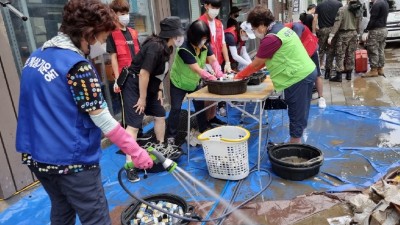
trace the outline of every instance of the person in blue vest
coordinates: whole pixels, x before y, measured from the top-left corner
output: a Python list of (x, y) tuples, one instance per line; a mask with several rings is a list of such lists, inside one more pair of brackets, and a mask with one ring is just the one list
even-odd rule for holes
[(272, 12), (264, 6), (258, 5), (249, 12), (247, 22), (251, 24), (256, 37), (260, 39), (260, 46), (254, 59), (251, 64), (235, 76), (236, 79), (243, 79), (265, 66), (269, 71), (275, 90), (280, 91), (284, 91), (285, 100), (288, 106), (290, 143), (301, 143), (303, 132), (307, 125), (313, 85), (317, 76), (317, 71), (316, 66), (309, 56), (300, 39), (294, 31), (284, 26), (282, 23), (276, 22)]
[[(168, 144), (175, 145), (175, 139), (179, 125), (179, 119), (183, 100), (187, 93), (191, 93), (201, 88), (200, 83), (200, 79), (209, 80), (216, 80), (216, 79), (224, 76), (220, 68), (218, 61), (209, 44), (210, 40), (210, 33), (209, 28), (205, 22), (201, 20), (197, 20), (190, 25), (187, 31), (187, 39), (182, 46), (177, 49), (177, 53), (174, 60), (170, 74), (170, 80), (171, 110), (168, 118), (167, 137)], [(204, 132), (208, 127), (205, 113), (204, 112), (197, 115), (197, 118), (200, 132)], [(201, 111), (204, 107), (204, 101), (193, 101), (194, 106), (196, 111)], [(215, 76), (210, 74), (205, 69), (206, 62), (209, 63), (215, 72)]]
[(87, 58), (88, 54), (94, 56), (105, 53), (104, 45), (108, 36), (115, 28), (115, 15), (106, 4), (101, 3), (100, 0), (69, 0), (64, 7), (62, 21), (58, 35), (44, 43), (42, 47), (33, 52), (27, 60), (22, 70), (21, 79), (16, 142), (16, 150), (22, 154), (22, 162), (27, 165), (41, 183), (51, 199), (51, 208), (50, 221), (52, 225), (67, 224), (72, 225), (76, 223), (76, 214), (83, 225), (111, 225), (107, 200), (103, 189), (99, 162), (102, 154), (102, 150), (100, 145), (102, 132), (125, 153), (130, 155), (136, 167), (143, 169), (151, 168), (154, 164), (146, 150), (142, 149), (117, 121), (111, 116), (101, 90), (100, 78), (94, 67)]

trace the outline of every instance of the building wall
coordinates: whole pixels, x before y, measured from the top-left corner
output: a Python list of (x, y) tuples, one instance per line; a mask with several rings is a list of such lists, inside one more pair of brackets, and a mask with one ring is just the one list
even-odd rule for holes
[(19, 88), (19, 80), (15, 63), (12, 57), (12, 52), (2, 14), (0, 14), (0, 94), (3, 98), (0, 98), (0, 139), (1, 143), (0, 148), (0, 198), (7, 198), (17, 191), (28, 185), (34, 181), (34, 177), (26, 166), (21, 166), (21, 157), (15, 150), (15, 143), (17, 119)]

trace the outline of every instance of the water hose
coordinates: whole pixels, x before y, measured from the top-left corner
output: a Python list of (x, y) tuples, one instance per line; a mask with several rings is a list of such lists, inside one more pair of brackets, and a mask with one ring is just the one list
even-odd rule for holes
[[(267, 189), (272, 182), (272, 177), (269, 171), (265, 169), (261, 169), (257, 170), (253, 169), (248, 173), (250, 174), (257, 171), (263, 171), (267, 173), (269, 178), (266, 186), (254, 195), (249, 198), (237, 206), (228, 211), (229, 207), (226, 208), (221, 216), (215, 218), (205, 219), (190, 217), (183, 216), (172, 213), (164, 209), (152, 204), (149, 202), (135, 195), (126, 187), (122, 181), (122, 174), (126, 168), (121, 168), (118, 173), (118, 181), (120, 185), (124, 190), (129, 195), (140, 202), (150, 207), (168, 215), (175, 218), (179, 219), (183, 221), (196, 222), (206, 222), (219, 221), (220, 225), (230, 214), (239, 209), (258, 196)], [(152, 159), (156, 162), (162, 163), (163, 167), (171, 174), (177, 167), (177, 163), (163, 156), (164, 155), (152, 148), (148, 148), (147, 150)], [(240, 180), (238, 184), (235, 188), (234, 193), (229, 203), (232, 204), (234, 199), (235, 198), (240, 187), (243, 181), (244, 180)], [(262, 157), (264, 157), (265, 151)], [(269, 129), (266, 131), (269, 132)]]
[[(249, 202), (254, 199), (268, 188), (272, 181), (272, 177), (273, 176), (269, 175), (269, 179), (266, 186), (261, 190), (251, 197), (229, 211), (218, 217), (214, 218), (207, 219), (203, 219), (197, 218), (197, 219), (189, 217), (177, 215), (155, 205), (154, 205), (147, 201), (135, 195), (126, 187), (122, 181), (122, 173), (126, 170), (123, 168), (121, 168), (118, 173), (118, 181), (119, 183), (126, 193), (135, 199), (142, 203), (147, 205), (147, 206), (157, 210), (161, 212), (176, 218), (184, 221), (195, 222), (208, 222), (220, 220), (228, 216), (233, 212), (237, 210), (245, 205)], [(264, 171), (268, 174), (270, 174), (268, 170), (262, 169), (260, 169), (260, 171)], [(254, 170), (250, 172), (258, 171), (259, 170)]]

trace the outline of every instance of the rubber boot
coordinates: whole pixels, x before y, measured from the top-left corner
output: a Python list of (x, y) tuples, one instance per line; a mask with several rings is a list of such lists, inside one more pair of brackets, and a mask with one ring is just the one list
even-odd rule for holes
[(326, 69), (325, 72), (324, 79), (330, 79), (331, 78), (330, 75), (331, 70), (330, 69)]
[(376, 68), (371, 68), (371, 70), (361, 76), (362, 77), (366, 78), (369, 77), (375, 77), (379, 76), (378, 73), (378, 69)]
[(342, 72), (336, 72), (336, 76), (332, 78), (329, 79), (329, 81), (336, 82), (342, 82)]
[(383, 76), (384, 76), (384, 68), (383, 67), (379, 67), (377, 68), (378, 72), (378, 75)]
[(351, 80), (352, 74), (352, 70), (348, 71), (346, 71), (346, 80)]

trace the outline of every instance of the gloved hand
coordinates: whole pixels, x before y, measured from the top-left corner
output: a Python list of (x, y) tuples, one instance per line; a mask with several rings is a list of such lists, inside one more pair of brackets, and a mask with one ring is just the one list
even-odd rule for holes
[(330, 36), (327, 41), (328, 44), (331, 45), (333, 37)]
[(232, 71), (230, 62), (225, 62), (224, 71), (226, 73), (230, 73)]
[(131, 157), (135, 167), (141, 169), (148, 169), (152, 167), (153, 165), (153, 161), (150, 157), (146, 150), (140, 147), (134, 139), (118, 124), (116, 127), (106, 134), (105, 135), (109, 140), (117, 145), (123, 152)]
[(121, 91), (121, 90), (116, 81), (115, 82), (113, 86), (114, 92), (116, 93), (120, 93)]
[(256, 72), (265, 66), (266, 65), (262, 64), (258, 67), (260, 68), (254, 68), (251, 63), (250, 65), (249, 65), (244, 69), (242, 71), (235, 75), (234, 79), (243, 79), (247, 77)]
[(215, 73), (215, 77), (218, 78), (220, 78), (224, 76), (224, 74), (222, 73), (220, 65), (219, 65), (217, 60), (216, 60), (212, 62), (211, 65), (211, 66)]
[(199, 75), (205, 80), (216, 80), (217, 78), (209, 73), (205, 70), (202, 70), (201, 74)]
[(368, 40), (368, 34), (370, 33), (366, 32), (362, 34), (362, 41), (365, 42)]

